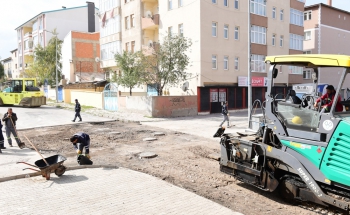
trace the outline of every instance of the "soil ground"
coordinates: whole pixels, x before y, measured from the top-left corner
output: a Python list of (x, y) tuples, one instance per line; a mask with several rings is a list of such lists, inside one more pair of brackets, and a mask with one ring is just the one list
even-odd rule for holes
[[(104, 165), (108, 164), (120, 166), (143, 172), (157, 177), (209, 199), (236, 211), (246, 214), (316, 214), (310, 211), (305, 210), (297, 206), (290, 205), (282, 200), (277, 193), (271, 193), (265, 192), (236, 180), (232, 177), (219, 171), (219, 162), (208, 157), (213, 153), (219, 153), (219, 139), (215, 139), (211, 140), (190, 135), (133, 123), (113, 122), (101, 124), (80, 124), (47, 128), (41, 128), (25, 131), (21, 131), (20, 135), (25, 134), (37, 147), (46, 157), (49, 154), (60, 154), (65, 156), (69, 159), (65, 163), (66, 166), (77, 164), (75, 151), (68, 139), (71, 135), (77, 132), (82, 131), (89, 134), (91, 138), (90, 154), (94, 163)], [(140, 159), (139, 154), (143, 152), (153, 152), (159, 155), (155, 158), (147, 159)], [(157, 140), (150, 142), (143, 141), (144, 138), (153, 137), (154, 132), (164, 132), (166, 135), (157, 137)], [(119, 134), (112, 132), (121, 132)]]

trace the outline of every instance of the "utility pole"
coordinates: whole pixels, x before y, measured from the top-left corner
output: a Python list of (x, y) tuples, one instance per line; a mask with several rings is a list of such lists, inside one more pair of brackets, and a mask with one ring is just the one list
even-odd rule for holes
[(252, 103), (252, 94), (251, 77), (251, 19), (250, 6), (251, 2), (252, 1), (248, 0), (248, 125), (250, 128), (250, 119)]

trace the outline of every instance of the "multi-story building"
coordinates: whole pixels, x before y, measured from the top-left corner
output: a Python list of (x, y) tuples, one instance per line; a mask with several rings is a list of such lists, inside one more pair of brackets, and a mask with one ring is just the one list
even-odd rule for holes
[(1, 61), (2, 64), (4, 68), (4, 75), (7, 79), (12, 78), (12, 59), (13, 58), (9, 57), (7, 58), (6, 58), (2, 60)]
[(12, 77), (10, 78), (18, 78), (20, 77), (20, 73), (18, 67), (18, 49), (13, 49), (15, 50), (9, 51), (11, 52), (12, 64)]
[(105, 78), (103, 73), (100, 68), (100, 45), (99, 41), (100, 37), (100, 32), (89, 33), (85, 32), (71, 31), (66, 36), (63, 41), (62, 48), (62, 74), (66, 83), (83, 82), (88, 82), (96, 80), (101, 80)]
[[(304, 31), (303, 22), (304, 0), (252, 0), (248, 2), (241, 0), (186, 0), (167, 0), (163, 1), (151, 0), (124, 0), (120, 2), (116, 0), (100, 0), (101, 10), (100, 21), (108, 28), (110, 14), (120, 14), (119, 28), (116, 23), (115, 29), (119, 30), (114, 38), (109, 35), (105, 36), (101, 33), (101, 67), (106, 71), (119, 72), (112, 55), (107, 59), (102, 56), (105, 52), (102, 47), (104, 43), (118, 42), (118, 51), (125, 50), (132, 51), (154, 47), (167, 34), (179, 34), (191, 39), (192, 45), (188, 54), (191, 62), (187, 72), (192, 73), (191, 77), (187, 80), (189, 88), (185, 93), (181, 86), (165, 88), (172, 95), (199, 95), (199, 111), (208, 111), (215, 112), (220, 111), (220, 101), (228, 101), (230, 109), (247, 107), (247, 82), (248, 71), (252, 73), (253, 99), (263, 99), (266, 91), (265, 81), (267, 66), (264, 62), (265, 56), (269, 55), (294, 54), (303, 54), (303, 39)], [(276, 83), (281, 88), (278, 92), (285, 94), (287, 87), (293, 84), (306, 82), (303, 78), (303, 69), (296, 67), (281, 67)], [(149, 88), (145, 86), (138, 91), (146, 95)], [(109, 9), (102, 9), (104, 5), (109, 5)], [(250, 34), (252, 40), (248, 40)]]
[(63, 40), (66, 35), (72, 30), (87, 32), (92, 32), (99, 31), (98, 19), (95, 19), (95, 15), (98, 10), (95, 6), (94, 3), (88, 2), (86, 6), (70, 8), (65, 8), (57, 10), (47, 11), (42, 12), (25, 22), (16, 28), (18, 43), (18, 67), (20, 72), (23, 72), (28, 66), (28, 65), (32, 60), (33, 51), (38, 44), (45, 48), (53, 35), (51, 32), (56, 29), (58, 35), (58, 39)]
[[(350, 36), (350, 12), (332, 6), (332, 1), (328, 0), (328, 4), (316, 4), (305, 7), (304, 18), (305, 27), (304, 34), (304, 54), (341, 54), (350, 55), (350, 44), (349, 40)], [(320, 70), (319, 83), (325, 83), (334, 85), (336, 88), (339, 81), (339, 71), (331, 68), (322, 68)], [(311, 73), (309, 69), (303, 72), (305, 78), (311, 79)], [(346, 84), (350, 89), (350, 80), (346, 80)]]

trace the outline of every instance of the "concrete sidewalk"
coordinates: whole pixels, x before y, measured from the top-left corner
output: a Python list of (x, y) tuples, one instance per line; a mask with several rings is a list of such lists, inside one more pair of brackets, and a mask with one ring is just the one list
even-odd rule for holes
[(42, 177), (25, 178), (1, 183), (1, 191), (0, 200), (2, 207), (0, 214), (127, 214), (191, 214), (210, 215), (214, 214), (227, 215), (238, 215), (242, 214), (233, 211), (214, 202), (149, 175), (142, 173), (122, 168), (116, 169), (104, 169), (85, 169), (69, 171), (59, 178), (52, 174), (51, 180), (47, 181)]

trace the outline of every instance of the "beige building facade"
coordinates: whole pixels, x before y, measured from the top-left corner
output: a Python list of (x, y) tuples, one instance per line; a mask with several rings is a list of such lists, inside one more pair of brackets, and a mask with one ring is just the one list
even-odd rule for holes
[[(341, 54), (350, 55), (350, 45), (349, 41), (350, 35), (350, 12), (338, 8), (332, 7), (332, 1), (328, 0), (327, 4), (318, 4), (305, 7), (304, 18), (305, 28), (304, 32), (305, 36), (304, 45), (304, 54)], [(325, 83), (334, 85), (336, 88), (339, 81), (339, 71), (331, 68), (327, 69), (324, 68), (320, 70), (319, 83)], [(307, 69), (304, 73), (304, 77), (311, 78), (310, 72)], [(346, 84), (350, 89), (350, 80), (347, 80)]]

